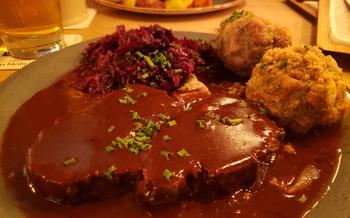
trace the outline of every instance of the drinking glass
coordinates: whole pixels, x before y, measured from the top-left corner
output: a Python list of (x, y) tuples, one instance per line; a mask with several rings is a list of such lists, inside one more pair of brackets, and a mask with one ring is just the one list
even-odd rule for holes
[(63, 32), (59, 0), (0, 0), (0, 32), (3, 34), (2, 39), (10, 55), (18, 58), (27, 59), (31, 59), (38, 58), (49, 53), (62, 49), (65, 45), (63, 38)]

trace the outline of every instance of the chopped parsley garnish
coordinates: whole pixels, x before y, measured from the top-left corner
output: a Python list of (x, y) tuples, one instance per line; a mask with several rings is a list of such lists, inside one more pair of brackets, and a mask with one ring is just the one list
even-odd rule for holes
[(225, 117), (221, 119), (221, 122), (225, 124), (229, 125), (233, 126), (231, 125), (236, 125), (240, 123), (241, 123), (242, 120), (239, 118), (235, 118)]
[(149, 136), (153, 136), (153, 128), (149, 127), (144, 127), (141, 131), (145, 134)]
[(78, 161), (74, 158), (71, 158), (66, 160), (62, 163), (66, 166), (69, 166), (76, 163)]
[(171, 178), (171, 177), (175, 176), (173, 175), (175, 174), (168, 169), (166, 169), (163, 171), (163, 175), (169, 182)]
[(149, 150), (152, 146), (151, 144), (145, 144), (141, 142), (135, 141), (133, 141), (133, 142), (129, 148), (128, 147), (129, 152), (136, 154), (140, 152), (141, 151), (145, 151)]
[(138, 97), (147, 97), (148, 95), (148, 93), (146, 92), (144, 92), (140, 94), (139, 93)]
[(145, 73), (140, 77), (143, 79), (145, 79), (149, 77), (149, 73)]
[(123, 91), (127, 93), (131, 93), (135, 90), (134, 89), (127, 87), (125, 87), (121, 89)]
[(173, 70), (177, 73), (182, 73), (184, 71), (180, 68), (178, 69)]
[(280, 69), (284, 69), (288, 64), (288, 59), (284, 59), (280, 64), (279, 67)]
[(139, 130), (143, 127), (142, 123), (138, 122), (134, 122), (135, 130)]
[(242, 11), (238, 11), (234, 10), (229, 18), (225, 19), (221, 24), (221, 26), (225, 25), (234, 21), (241, 18), (241, 17), (250, 15), (250, 13), (243, 10)]
[(117, 166), (116, 168), (113, 164), (111, 167), (109, 167), (105, 173), (105, 175), (108, 179), (112, 180), (113, 178), (113, 172), (117, 170)]
[(199, 128), (204, 128), (205, 126), (205, 120), (196, 120), (196, 122)]
[(140, 142), (148, 142), (152, 139), (151, 138), (150, 136), (137, 136), (133, 137), (136, 138), (134, 139)]
[(107, 129), (107, 133), (108, 131), (109, 133), (113, 131), (115, 128), (115, 127), (116, 126), (112, 125)]
[(131, 135), (123, 138), (121, 137), (117, 137), (112, 141), (110, 146), (104, 147), (107, 152), (113, 151), (117, 147), (122, 149), (126, 149), (130, 152), (136, 154), (142, 151), (147, 151), (153, 146), (150, 143), (155, 134), (160, 130), (160, 123), (155, 122), (151, 119), (145, 119), (139, 116), (137, 112), (131, 110), (133, 120), (137, 120), (134, 123), (135, 128), (133, 130)]
[(186, 105), (185, 107), (184, 105), (183, 111), (187, 112), (188, 111), (192, 110), (192, 109), (191, 105)]
[(181, 157), (189, 156), (189, 153), (184, 149), (180, 149), (182, 150), (177, 151), (177, 155)]
[(209, 111), (204, 115), (207, 117), (211, 118), (215, 116), (213, 111)]
[(138, 112), (131, 110), (130, 109), (130, 113), (132, 114), (132, 120), (137, 121), (141, 119), (141, 118), (138, 113)]
[(282, 88), (282, 84), (279, 82), (275, 84), (275, 88), (277, 89), (281, 89)]
[(143, 58), (143, 55), (140, 51), (136, 51), (135, 53), (139, 58)]
[(153, 69), (154, 67), (155, 66), (150, 57), (144, 55), (143, 57), (146, 62), (147, 63), (149, 68)]
[(259, 107), (260, 113), (263, 114), (267, 114), (267, 110), (265, 108)]
[(173, 127), (173, 126), (177, 125), (177, 124), (176, 120), (170, 120), (172, 121), (168, 121), (168, 123), (167, 123), (169, 127)]
[(149, 118), (146, 122), (146, 127), (149, 128), (159, 130), (160, 129), (160, 125), (154, 122), (150, 119)]
[(106, 146), (105, 149), (105, 151), (110, 152), (114, 151), (115, 150), (116, 150), (114, 146), (110, 145), (111, 146)]
[(126, 58), (127, 57), (130, 57), (131, 56), (131, 52), (129, 51), (125, 53)]
[(163, 141), (167, 141), (171, 140), (171, 137), (168, 135), (164, 135), (163, 137)]
[(170, 117), (161, 113), (158, 115), (158, 118), (163, 121), (166, 121), (170, 119)]
[(128, 144), (128, 141), (125, 139), (120, 137), (116, 137), (118, 138), (115, 138), (115, 142), (116, 141), (119, 146), (120, 144), (121, 149), (123, 147), (127, 148)]
[(264, 63), (260, 65), (260, 68), (266, 70), (267, 68), (270, 64), (266, 64)]
[(123, 104), (135, 104), (136, 102), (136, 100), (127, 95), (121, 98), (119, 98), (119, 102)]
[(171, 152), (167, 151), (161, 151), (160, 154), (161, 156), (168, 160), (170, 159)]
[(297, 200), (301, 203), (305, 203), (307, 200), (307, 196), (304, 194)]
[(140, 51), (136, 51), (135, 53), (139, 58), (143, 58), (146, 62), (149, 68), (153, 69), (155, 65), (154, 64), (149, 56), (145, 55), (143, 55)]
[(153, 63), (158, 65), (159, 66), (164, 69), (164, 68), (169, 67), (167, 68), (171, 68), (171, 64), (169, 60), (167, 60), (171, 58), (170, 57), (167, 53), (166, 51), (160, 52), (159, 50), (158, 52), (153, 54), (155, 56), (152, 59), (152, 61)]

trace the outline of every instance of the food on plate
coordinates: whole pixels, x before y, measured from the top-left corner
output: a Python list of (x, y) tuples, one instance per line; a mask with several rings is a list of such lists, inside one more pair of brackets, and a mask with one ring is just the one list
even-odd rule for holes
[[(240, 188), (249, 188), (255, 181), (260, 169), (258, 164), (268, 163), (269, 155), (276, 151), (285, 132), (256, 109), (251, 108), (245, 101), (221, 95), (212, 95), (204, 100), (188, 105), (193, 109), (184, 112), (182, 104), (178, 104), (177, 100), (168, 96), (166, 92), (142, 85), (132, 85), (120, 90), (114, 91), (86, 110), (76, 113), (72, 113), (57, 120), (53, 126), (42, 131), (36, 141), (28, 150), (26, 170), (30, 186), (38, 194), (57, 202), (67, 201), (74, 202), (109, 195), (124, 193), (128, 190), (135, 190), (138, 201), (152, 206), (178, 202), (182, 199), (193, 197), (206, 192), (218, 195), (232, 193)], [(163, 175), (166, 170), (170, 171), (171, 178)], [(170, 136), (172, 140), (164, 142), (164, 136)], [(73, 159), (73, 164), (67, 165), (65, 161)], [(192, 138), (185, 138), (188, 132), (192, 133)], [(109, 175), (105, 173), (114, 166)], [(254, 119), (249, 118), (254, 113)], [(107, 131), (113, 125), (113, 130)]]
[(261, 58), (266, 50), (276, 47), (286, 47), (291, 45), (291, 37), (289, 32), (286, 28), (273, 24), (262, 18), (255, 16), (253, 13), (245, 11), (234, 11), (231, 16), (221, 23), (220, 29), (215, 44), (218, 56), (220, 57), (226, 67), (230, 69), (237, 74), (244, 77), (250, 77), (251, 71)]
[(133, 7), (134, 6), (138, 7), (155, 8), (176, 9), (184, 9), (189, 8), (212, 6), (213, 2), (212, 0), (123, 0), (122, 3), (123, 4), (127, 6)]
[(78, 89), (88, 92), (104, 94), (109, 92), (113, 89), (120, 88), (127, 84), (134, 83), (148, 84), (153, 87), (163, 89), (169, 91), (173, 91), (182, 85), (191, 75), (196, 73), (198, 67), (204, 64), (204, 60), (200, 57), (200, 52), (208, 48), (210, 44), (197, 40), (192, 40), (187, 38), (177, 39), (170, 30), (163, 28), (158, 25), (154, 25), (126, 31), (124, 26), (122, 25), (117, 27), (116, 32), (98, 40), (90, 44), (83, 54), (82, 65), (82, 70), (79, 76), (81, 79), (78, 85)]
[[(317, 48), (308, 46), (266, 49), (275, 46), (277, 42), (266, 39), (266, 46), (255, 42), (256, 27), (266, 30), (265, 34), (287, 46), (290, 41), (287, 33), (246, 12), (236, 12), (222, 25), (232, 26), (244, 21), (249, 34), (235, 42), (240, 48), (250, 49), (254, 54), (265, 55), (250, 62), (251, 66), (236, 70), (250, 76), (250, 68), (256, 63), (251, 79), (237, 76), (224, 66), (225, 58), (217, 54), (209, 42), (201, 39), (178, 38), (173, 32), (157, 25), (128, 30), (123, 26), (118, 26), (116, 32), (89, 44), (82, 54), (81, 65), (58, 79), (55, 83), (37, 93), (18, 109), (12, 118), (5, 133), (1, 148), (1, 171), (5, 186), (15, 202), (29, 218), (108, 217), (112, 214), (122, 217), (136, 218), (141, 217), (205, 217), (278, 217), (285, 215), (292, 217), (301, 217), (316, 204), (334, 178), (341, 156), (340, 146), (341, 132), (340, 122), (334, 123), (343, 116), (345, 92), (340, 70), (330, 57), (323, 56)], [(292, 112), (288, 107), (299, 100), (301, 109)], [(284, 114), (289, 115), (298, 125), (285, 121)], [(306, 132), (311, 127), (324, 124), (325, 127)], [(306, 135), (291, 134), (294, 127)], [(224, 39), (228, 45), (239, 36)], [(320, 124), (313, 120), (315, 115), (325, 123)], [(223, 36), (221, 31), (215, 40), (221, 41)]]
[(314, 46), (306, 46), (300, 45), (287, 48), (276, 48), (267, 51), (261, 60), (254, 69), (251, 77), (247, 84), (246, 93), (247, 99), (259, 102), (279, 124), (297, 133), (306, 134), (311, 127), (328, 125), (339, 121), (343, 116), (347, 107), (346, 88), (345, 82), (342, 75), (342, 71), (332, 57), (323, 55), (320, 49)]

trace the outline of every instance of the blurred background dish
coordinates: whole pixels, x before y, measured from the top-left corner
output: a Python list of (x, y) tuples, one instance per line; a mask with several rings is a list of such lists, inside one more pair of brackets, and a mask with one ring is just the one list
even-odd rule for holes
[[(136, 0), (124, 0), (119, 1), (113, 0), (94, 0), (103, 5), (113, 8), (121, 10), (133, 12), (146, 14), (169, 15), (176, 15), (197, 14), (210, 12), (232, 8), (240, 6), (244, 4), (246, 0), (215, 0), (211, 1), (193, 0), (177, 0), (167, 1), (170, 3), (164, 4), (154, 1), (140, 1), (144, 6), (140, 7), (136, 6)], [(154, 7), (151, 7), (150, 3), (154, 5)]]

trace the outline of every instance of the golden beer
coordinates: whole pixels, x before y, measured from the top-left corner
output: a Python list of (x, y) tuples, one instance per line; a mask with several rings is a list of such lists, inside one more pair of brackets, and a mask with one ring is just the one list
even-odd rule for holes
[(37, 58), (51, 52), (56, 51), (64, 47), (63, 34), (59, 0), (0, 0), (0, 31), (3, 35), (3, 40), (10, 54), (10, 55), (21, 58)]

